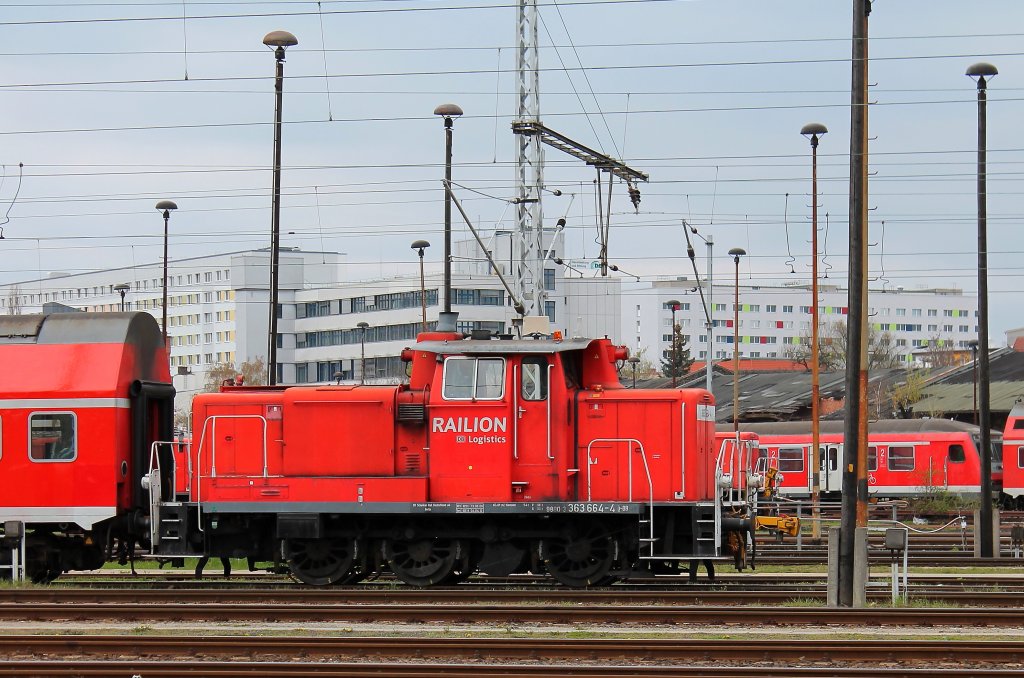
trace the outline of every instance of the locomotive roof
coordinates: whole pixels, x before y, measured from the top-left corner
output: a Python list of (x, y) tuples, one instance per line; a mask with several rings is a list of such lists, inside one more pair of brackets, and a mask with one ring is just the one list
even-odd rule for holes
[[(881, 419), (868, 422), (869, 432), (874, 433), (950, 432), (959, 432), (978, 433), (979, 427), (965, 422), (943, 419)], [(811, 429), (811, 422), (807, 421), (786, 422), (740, 423), (740, 429), (766, 435), (788, 435), (809, 433)], [(844, 421), (820, 421), (820, 433), (844, 433)]]
[(451, 341), (425, 341), (414, 344), (412, 349), (443, 355), (482, 355), (487, 354), (496, 355), (519, 354), (549, 354), (586, 349), (594, 339), (570, 339), (559, 341), (548, 339), (480, 340), (466, 339)]

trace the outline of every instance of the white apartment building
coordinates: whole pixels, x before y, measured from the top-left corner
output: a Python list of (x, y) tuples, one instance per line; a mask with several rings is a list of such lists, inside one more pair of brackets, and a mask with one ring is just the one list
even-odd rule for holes
[[(968, 341), (977, 338), (977, 298), (952, 288), (869, 290), (869, 320), (873, 331), (890, 333), (899, 354), (908, 366), (915, 364), (914, 351), (933, 345), (959, 350), (968, 348)], [(657, 281), (645, 287), (623, 293), (622, 338), (633, 350), (646, 348), (648, 357), (656, 367), (671, 348), (672, 320), (671, 300), (680, 302), (675, 314), (692, 358), (704, 361), (708, 354), (708, 334), (704, 309), (694, 279), (682, 278)], [(779, 286), (739, 285), (739, 355), (744, 358), (787, 358), (790, 349), (808, 341), (811, 331), (811, 300), (810, 283)], [(730, 284), (715, 284), (712, 293), (704, 282), (704, 292), (713, 320), (712, 360), (732, 358), (735, 330), (733, 325), (736, 288)], [(848, 290), (837, 286), (819, 284), (819, 322), (822, 329), (838, 321), (845, 321), (848, 314)]]

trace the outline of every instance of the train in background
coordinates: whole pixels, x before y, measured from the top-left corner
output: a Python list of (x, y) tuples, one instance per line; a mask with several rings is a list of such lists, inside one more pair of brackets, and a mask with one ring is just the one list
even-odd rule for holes
[(23, 561), (31, 578), (48, 582), (67, 570), (92, 569), (111, 559), (131, 557), (139, 545), (152, 557), (220, 556), (271, 562), (307, 584), (324, 585), (354, 581), (386, 570), (415, 587), (457, 582), (473, 574), (546, 573), (568, 587), (599, 585), (638, 574), (674, 573), (693, 559), (731, 559), (742, 570), (757, 518), (758, 476), (743, 466), (754, 459), (749, 452), (729, 452), (714, 432), (714, 398), (702, 389), (636, 390), (622, 388), (616, 369), (628, 352), (606, 340), (462, 336), (450, 315), (402, 353), (411, 368), (408, 385), (227, 386), (193, 399), (191, 443), (173, 439), (173, 392), (159, 328), (148, 313), (115, 313), (0, 317), (0, 473), (6, 489), (0, 499), (0, 523), (24, 526)]
[(1019, 401), (1011, 408), (1002, 436), (1002, 488), (1004, 500), (1004, 506), (1009, 509), (1024, 510), (1024, 403)]
[[(869, 495), (880, 498), (901, 498), (921, 496), (938, 491), (980, 495), (981, 462), (980, 455), (980, 429), (972, 424), (942, 419), (889, 419), (869, 421), (867, 473)], [(776, 468), (782, 477), (777, 490), (782, 497), (801, 498), (810, 497), (815, 471), (818, 475), (820, 492), (826, 497), (838, 498), (841, 491), (844, 430), (842, 421), (819, 421), (819, 469), (813, 469), (810, 456), (812, 448), (811, 421), (740, 423), (741, 431), (757, 436), (759, 453), (756, 468)], [(1003, 485), (1003, 441), (998, 431), (992, 431), (992, 458), (993, 492), (999, 492)]]

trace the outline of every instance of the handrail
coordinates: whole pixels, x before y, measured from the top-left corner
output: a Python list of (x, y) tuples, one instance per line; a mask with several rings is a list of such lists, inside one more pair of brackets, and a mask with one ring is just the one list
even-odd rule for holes
[(551, 402), (552, 398), (551, 383), (551, 372), (554, 366), (550, 362), (547, 367), (546, 393), (545, 391), (547, 412), (546, 431), (547, 458), (553, 461), (555, 458), (552, 453), (551, 442), (552, 418)]
[(518, 365), (512, 364), (512, 370), (513, 382), (512, 386), (513, 404), (513, 458), (518, 460), (518, 421), (520, 416), (518, 399), (520, 387), (518, 373)]

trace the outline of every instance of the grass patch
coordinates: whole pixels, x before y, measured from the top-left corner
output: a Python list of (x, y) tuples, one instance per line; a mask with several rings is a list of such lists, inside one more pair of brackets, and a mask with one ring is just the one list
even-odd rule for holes
[(946, 515), (953, 513), (969, 514), (980, 507), (980, 498), (960, 494), (938, 489), (931, 489), (921, 496), (908, 499), (908, 506), (915, 516)]

